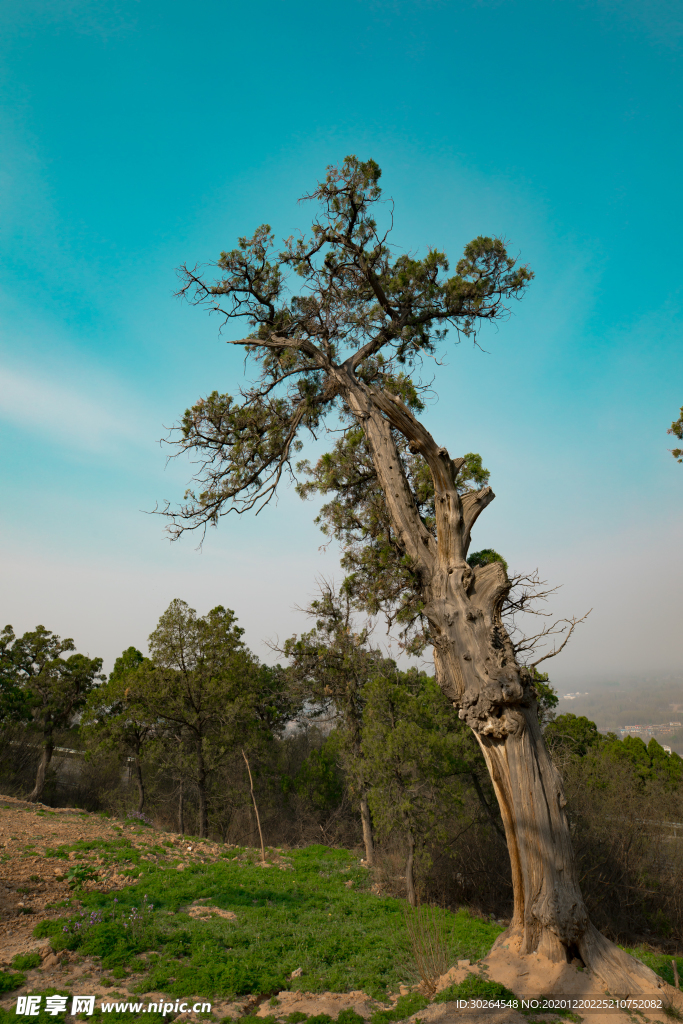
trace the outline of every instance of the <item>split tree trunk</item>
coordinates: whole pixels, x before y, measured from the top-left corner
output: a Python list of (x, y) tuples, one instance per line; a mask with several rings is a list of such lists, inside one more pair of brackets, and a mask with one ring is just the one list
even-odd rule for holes
[(360, 801), (360, 808), (363, 836), (366, 855), (366, 864), (371, 867), (374, 863), (374, 843), (372, 831), (370, 812), (368, 802), (367, 793), (363, 791)]
[[(452, 459), (397, 396), (359, 381), (346, 365), (335, 374), (352, 413), (362, 425), (395, 534), (419, 581), (434, 652), (437, 682), (475, 734), (488, 765), (504, 823), (512, 868), (514, 915), (509, 929), (497, 941), (519, 943), (522, 955), (537, 951), (558, 962), (581, 958), (614, 995), (657, 988), (659, 980), (651, 970), (604, 938), (591, 924), (578, 884), (561, 781), (550, 759), (538, 722), (536, 695), (528, 669), (517, 664), (513, 646), (501, 620), (501, 606), (511, 587), (501, 562), (473, 569), (466, 563), (471, 530), (480, 513), (495, 497), (490, 487), (460, 495), (456, 481), (465, 459)], [(435, 533), (421, 520), (391, 429), (404, 435), (412, 451), (426, 459), (434, 486)]]

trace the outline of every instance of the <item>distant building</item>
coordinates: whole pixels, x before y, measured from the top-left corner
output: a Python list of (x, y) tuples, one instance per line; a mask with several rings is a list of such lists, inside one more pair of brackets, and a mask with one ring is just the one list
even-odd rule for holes
[(669, 723), (642, 725), (641, 724), (624, 726), (619, 731), (623, 737), (625, 735), (634, 735), (643, 734), (647, 736), (652, 736), (655, 734), (668, 735), (673, 733), (676, 728), (681, 726), (681, 722), (669, 722)]

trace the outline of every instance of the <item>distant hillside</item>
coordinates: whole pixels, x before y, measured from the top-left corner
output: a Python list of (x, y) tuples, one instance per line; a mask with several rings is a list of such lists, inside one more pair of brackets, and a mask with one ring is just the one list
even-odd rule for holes
[[(683, 722), (683, 675), (679, 677), (628, 679), (592, 683), (588, 682), (577, 685), (573, 688), (565, 687), (559, 691), (560, 700), (557, 710), (559, 714), (568, 712), (593, 720), (601, 732), (617, 732), (625, 726), (639, 725), (668, 724), (675, 721)], [(683, 726), (672, 732), (656, 732), (655, 737), (662, 745), (667, 745), (683, 756)]]

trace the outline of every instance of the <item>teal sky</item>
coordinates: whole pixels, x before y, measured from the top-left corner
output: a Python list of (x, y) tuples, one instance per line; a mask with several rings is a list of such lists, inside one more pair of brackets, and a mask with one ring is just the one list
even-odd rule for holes
[(503, 235), (537, 277), (508, 322), (483, 337), (484, 353), (467, 344), (444, 346), (445, 366), (424, 366), (439, 396), (426, 413), (429, 428), (453, 455), (480, 451), (498, 497), (476, 527), (475, 547), (494, 546), (517, 569), (535, 569), (562, 589), (550, 608), (560, 615), (595, 611), (551, 672), (561, 691), (593, 676), (680, 670), (681, 495), (683, 468), (673, 462), (666, 430), (683, 402), (681, 220), (683, 10), (679, 3), (638, 0), (403, 0), (333, 4), (268, 0), (254, 6), (208, 0), (195, 9), (177, 0), (2, 0), (1, 12), (0, 425), (1, 450), (0, 619), (22, 632), (41, 622), (107, 663), (131, 643), (141, 647), (172, 597), (182, 597), (203, 613), (219, 602), (235, 609), (256, 652), (271, 659), (262, 641), (306, 628), (297, 608), (313, 594), (316, 575), (338, 572), (335, 550), (322, 551), (313, 509), (288, 491), (257, 519), (229, 517), (198, 552), (193, 539), (169, 545), (160, 518), (143, 514), (159, 501), (180, 499), (188, 477), (187, 465), (167, 464), (159, 440), (187, 406), (209, 390), (234, 391), (242, 374), (242, 355), (221, 343), (217, 321), (173, 298), (178, 264), (209, 261), (266, 220), (280, 238), (307, 228), (313, 211), (295, 201), (348, 152), (380, 162), (385, 192), (395, 200), (395, 243), (419, 252), (436, 245), (455, 259), (475, 234)]

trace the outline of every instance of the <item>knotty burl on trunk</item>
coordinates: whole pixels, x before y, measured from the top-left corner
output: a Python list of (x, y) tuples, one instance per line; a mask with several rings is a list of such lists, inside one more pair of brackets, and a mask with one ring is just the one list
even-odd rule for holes
[[(364, 544), (369, 532), (353, 507), (356, 500), (378, 528), (375, 539), (390, 532), (393, 539), (379, 551), (378, 566), (393, 543), (394, 585), (378, 596), (370, 577), (361, 605), (372, 612), (402, 608), (402, 597), (410, 591), (428, 625), (427, 641), (433, 646), (438, 682), (474, 732), (486, 759), (501, 809), (511, 856), (515, 906), (512, 924), (500, 941), (519, 943), (521, 953), (541, 952), (556, 961), (579, 958), (613, 991), (623, 993), (656, 983), (655, 974), (602, 937), (591, 925), (578, 886), (560, 780), (550, 760), (538, 724), (535, 693), (529, 671), (519, 665), (501, 618), (501, 606), (511, 586), (499, 562), (473, 569), (466, 562), (472, 525), (494, 496), (489, 486), (459, 494), (457, 478), (465, 462), (438, 445), (414, 413), (423, 408), (419, 389), (404, 371), (447, 340), (450, 330), (471, 337), (483, 323), (507, 316), (506, 300), (520, 297), (534, 274), (509, 256), (502, 240), (480, 236), (468, 244), (451, 277), (447, 255), (431, 248), (422, 260), (387, 243), (393, 219), (382, 233), (372, 210), (382, 199), (377, 164), (348, 156), (341, 166), (331, 167), (309, 199), (318, 199), (323, 212), (313, 220), (311, 236), (291, 236), (277, 253), (270, 227), (264, 225), (217, 261), (220, 279), (207, 283), (194, 268), (181, 267), (182, 295), (229, 321), (246, 317), (252, 333), (227, 343), (243, 347), (257, 369), (256, 377), (235, 396), (214, 392), (187, 410), (178, 428), (177, 453), (190, 453), (198, 460), (197, 491), (189, 490), (181, 507), (170, 512), (172, 536), (217, 523), (225, 514), (262, 508), (276, 492), (284, 473), (296, 476), (302, 432), (318, 439), (330, 414), (347, 440), (360, 426), (371, 464), (346, 476), (338, 509), (353, 525), (347, 529), (332, 510), (332, 534), (347, 536), (346, 554)], [(320, 459), (321, 477), (332, 476), (333, 455)], [(423, 519), (426, 472), (432, 512)], [(297, 294), (290, 291), (295, 280), (302, 282)], [(329, 481), (318, 490), (335, 490)]]

